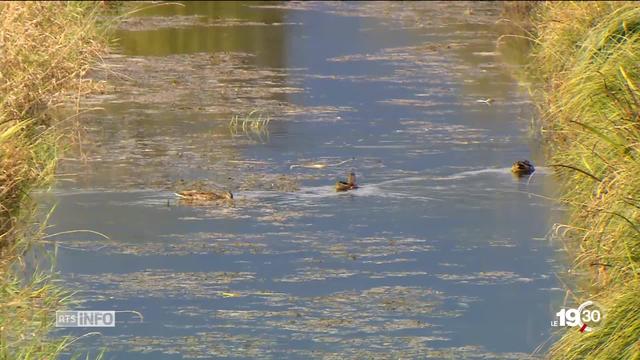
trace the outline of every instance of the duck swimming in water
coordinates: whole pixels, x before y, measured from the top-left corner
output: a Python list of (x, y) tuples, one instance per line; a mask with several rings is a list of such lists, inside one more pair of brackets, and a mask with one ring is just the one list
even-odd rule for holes
[(535, 171), (535, 167), (527, 160), (520, 160), (515, 162), (514, 162), (511, 169), (512, 173), (513, 173), (518, 176), (529, 175), (531, 174)]
[(346, 181), (337, 181), (336, 184), (336, 191), (339, 192), (357, 189), (358, 187), (356, 183), (356, 177), (354, 172), (351, 172), (348, 177)]
[(228, 191), (211, 191), (189, 190), (184, 191), (180, 191), (175, 194), (182, 199), (188, 201), (204, 201), (227, 200), (233, 200), (233, 194)]

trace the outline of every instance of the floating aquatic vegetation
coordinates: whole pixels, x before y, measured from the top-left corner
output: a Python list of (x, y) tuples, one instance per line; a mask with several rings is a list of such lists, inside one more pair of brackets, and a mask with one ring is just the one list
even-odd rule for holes
[(266, 222), (274, 225), (285, 226), (285, 225), (293, 227), (298, 226), (290, 221), (292, 220), (297, 220), (301, 218), (309, 216), (310, 215), (302, 211), (285, 211), (273, 209), (269, 210), (268, 214), (256, 217), (258, 221)]
[(296, 274), (289, 275), (279, 279), (273, 279), (277, 282), (297, 282), (320, 281), (330, 279), (347, 278), (358, 275), (368, 273), (356, 270), (336, 269), (312, 268), (299, 269)]
[(118, 25), (118, 30), (131, 31), (149, 31), (170, 28), (205, 27), (222, 27), (245, 26), (289, 26), (300, 25), (300, 23), (286, 22), (269, 22), (253, 21), (241, 19), (227, 18), (217, 18), (213, 19), (202, 15), (174, 15), (170, 16), (134, 16), (124, 18)]
[(133, 31), (146, 31), (164, 28), (178, 28), (196, 26), (205, 23), (207, 17), (200, 15), (175, 15), (170, 17), (160, 16), (146, 16), (142, 17), (132, 16), (126, 17), (121, 20), (118, 25), (118, 30)]
[(492, 271), (490, 272), (480, 272), (468, 274), (436, 274), (435, 276), (440, 279), (460, 283), (467, 283), (479, 285), (492, 285), (501, 284), (524, 283), (534, 282), (533, 278), (522, 277), (515, 273), (508, 271)]
[[(157, 256), (159, 255), (170, 256), (201, 255), (208, 254), (225, 254), (229, 255), (252, 254), (267, 254), (273, 251), (264, 242), (264, 236), (257, 234), (248, 237), (224, 233), (202, 232), (204, 233), (174, 234), (168, 234), (163, 236), (167, 241), (146, 242), (142, 243), (104, 240), (99, 242), (92, 240), (65, 240), (63, 244), (59, 244), (60, 248), (76, 251), (93, 252), (98, 251), (102, 254), (111, 255)], [(202, 220), (198, 218), (184, 220)]]
[(317, 241), (313, 235), (303, 235), (293, 239), (292, 241), (313, 249), (326, 256), (341, 259), (351, 259), (355, 257), (360, 260), (382, 261), (386, 258), (395, 260), (398, 256), (411, 254), (414, 255), (425, 252), (433, 251), (434, 247), (432, 243), (424, 239), (406, 238), (396, 236), (382, 237), (367, 237), (359, 238), (347, 241), (342, 234), (333, 234), (329, 232), (325, 232), (317, 235), (319, 237)]
[(300, 189), (300, 184), (303, 179), (309, 179), (314, 177), (310, 175), (281, 174), (253, 172), (245, 175), (243, 178), (239, 188), (242, 190), (257, 191), (268, 191), (293, 192)]
[[(445, 336), (387, 336), (383, 335), (345, 338), (329, 335), (319, 335), (309, 340), (317, 344), (312, 348), (283, 348), (279, 342), (284, 338), (268, 338), (242, 334), (236, 334), (220, 329), (220, 331), (200, 331), (191, 336), (179, 336), (170, 338), (155, 336), (137, 336), (103, 337), (101, 344), (115, 350), (127, 349), (131, 351), (146, 353), (157, 352), (169, 355), (180, 354), (182, 358), (189, 359), (211, 358), (211, 356), (222, 358), (234, 358), (275, 359), (287, 357), (340, 360), (346, 358), (384, 360), (402, 358), (456, 358), (486, 360), (529, 360), (542, 358), (530, 354), (514, 352), (501, 353), (491, 352), (480, 346), (464, 346), (456, 347), (436, 346), (449, 339)], [(316, 346), (325, 344), (331, 347), (330, 349)]]
[(276, 342), (272, 339), (249, 335), (236, 335), (225, 332), (198, 332), (190, 336), (178, 336), (169, 338), (148, 336), (137, 336), (115, 337), (106, 341), (110, 348), (115, 349), (126, 347), (129, 351), (146, 353), (153, 352), (159, 352), (171, 355), (179, 354), (185, 359), (211, 358), (211, 356), (222, 357), (272, 358), (265, 350), (276, 346)]
[[(243, 178), (247, 167), (229, 168), (227, 161), (244, 161), (237, 154), (237, 146), (266, 142), (268, 132), (259, 131), (259, 137), (233, 136), (229, 131), (229, 114), (247, 114), (257, 108), (264, 114), (278, 114), (277, 120), (320, 122), (340, 121), (340, 112), (354, 111), (354, 108), (323, 105), (304, 106), (290, 102), (285, 95), (306, 91), (299, 86), (304, 78), (301, 70), (282, 68), (261, 67), (254, 64), (255, 55), (237, 52), (169, 55), (171, 56), (133, 56), (111, 55), (105, 58), (105, 64), (91, 73), (93, 81), (103, 81), (108, 88), (117, 90), (83, 99), (83, 106), (108, 108), (107, 112), (98, 111), (83, 116), (87, 127), (76, 152), (67, 155), (60, 171), (66, 173), (84, 174), (83, 180), (91, 183), (93, 187), (117, 188), (146, 187), (165, 187), (185, 174), (204, 173), (225, 186), (226, 178)], [(253, 134), (256, 130), (266, 130), (269, 121), (254, 113), (249, 119), (236, 119), (231, 126), (241, 133), (243, 128)], [(134, 124), (136, 131), (122, 124)]]
[[(428, 7), (418, 4), (409, 3), (403, 4), (388, 2), (369, 2), (356, 5), (357, 4), (330, 2), (288, 2), (283, 4), (253, 5), (251, 7), (267, 9), (282, 9), (302, 11), (318, 11), (338, 16), (355, 17), (368, 17), (377, 18), (384, 23), (396, 28), (409, 29), (419, 29), (431, 27), (438, 29), (443, 32), (442, 27), (460, 24), (474, 24), (491, 25), (495, 23), (496, 16), (500, 15), (501, 7), (491, 3), (481, 4), (472, 4), (465, 2), (448, 3), (444, 2), (435, 2)], [(433, 13), (442, 14), (440, 19), (434, 20)], [(446, 16), (446, 21), (441, 18)]]
[[(286, 81), (289, 74), (282, 69), (259, 68), (250, 63), (254, 55), (236, 52), (207, 54), (203, 53), (162, 56), (140, 56), (136, 57), (112, 55), (106, 58), (103, 68), (93, 72), (92, 77), (97, 80), (109, 80), (109, 86), (118, 86), (117, 99), (110, 100), (117, 102), (136, 103), (140, 106), (153, 105), (162, 109), (169, 107), (173, 110), (229, 113), (230, 104), (237, 104), (235, 113), (249, 113), (258, 101), (263, 102), (258, 108), (267, 110), (274, 108), (293, 106), (270, 98), (275, 93), (299, 92), (298, 88), (292, 88)], [(100, 96), (88, 99), (88, 102), (105, 101)], [(168, 70), (176, 68), (182, 69), (178, 74)]]
[[(443, 43), (425, 43), (420, 45), (394, 48), (386, 48), (374, 54), (359, 54), (345, 55), (327, 59), (327, 61), (336, 62), (365, 61), (384, 61), (391, 62), (400, 60), (404, 62), (422, 63), (425, 59), (421, 57), (429, 54), (432, 56), (439, 51), (450, 50), (456, 49), (465, 45), (458, 43), (441, 44)], [(435, 61), (442, 62), (442, 58), (434, 58)]]
[[(256, 273), (244, 272), (179, 272), (164, 270), (147, 270), (122, 274), (110, 273), (103, 273), (94, 275), (84, 274), (79, 274), (67, 281), (71, 284), (76, 283), (74, 288), (83, 289), (84, 294), (112, 300), (144, 297), (192, 299), (201, 298), (214, 298), (225, 297), (224, 294), (230, 292), (229, 285), (239, 282), (253, 281)], [(98, 286), (101, 290), (95, 291)]]

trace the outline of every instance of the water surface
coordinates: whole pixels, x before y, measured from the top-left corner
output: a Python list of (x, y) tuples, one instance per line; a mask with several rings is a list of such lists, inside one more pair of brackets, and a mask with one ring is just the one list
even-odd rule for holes
[[(550, 336), (549, 320), (562, 294), (554, 274), (559, 265), (554, 245), (544, 238), (559, 210), (539, 195), (550, 195), (556, 184), (545, 169), (539, 147), (527, 131), (533, 114), (526, 89), (511, 77), (512, 69), (495, 49), (500, 31), (500, 3), (197, 3), (149, 8), (126, 21), (117, 33), (119, 48), (92, 77), (108, 84), (106, 94), (92, 97), (84, 105), (103, 109), (82, 117), (87, 127), (81, 146), (63, 162), (51, 200), (57, 204), (50, 232), (88, 229), (108, 235), (108, 240), (89, 232), (57, 236), (57, 265), (66, 284), (76, 291), (84, 309), (138, 311), (145, 316), (142, 324), (129, 314), (119, 314), (117, 327), (80, 340), (77, 349), (108, 349), (107, 359), (267, 358), (525, 358)], [(235, 203), (190, 205), (178, 202), (172, 192), (193, 181), (234, 191)], [(233, 115), (245, 116), (252, 111), (272, 119), (264, 132), (228, 128)], [(532, 159), (540, 168), (532, 178), (516, 179), (509, 172), (510, 163), (521, 158)], [(353, 168), (362, 188), (348, 193), (335, 193), (333, 183)], [(64, 329), (58, 333), (80, 335), (89, 331)], [(302, 167), (310, 162), (329, 165), (320, 169)]]

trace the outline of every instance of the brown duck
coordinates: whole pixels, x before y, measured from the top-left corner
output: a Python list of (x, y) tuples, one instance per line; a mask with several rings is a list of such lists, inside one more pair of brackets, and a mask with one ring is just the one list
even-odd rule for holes
[(535, 167), (527, 160), (520, 160), (513, 163), (511, 169), (512, 173), (513, 173), (518, 176), (528, 175), (532, 174), (535, 170)]
[(180, 191), (175, 194), (182, 199), (188, 201), (202, 201), (229, 200), (233, 200), (233, 194), (228, 191), (211, 191), (189, 190), (184, 191)]
[(354, 172), (351, 172), (348, 177), (346, 181), (337, 181), (336, 184), (336, 191), (339, 192), (357, 189), (358, 187), (356, 183), (356, 177)]

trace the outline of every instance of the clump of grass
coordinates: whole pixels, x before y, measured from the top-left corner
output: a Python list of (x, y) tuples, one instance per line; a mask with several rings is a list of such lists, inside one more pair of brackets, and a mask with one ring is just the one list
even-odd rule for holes
[(48, 185), (53, 175), (66, 128), (50, 116), (47, 110), (91, 91), (94, 86), (82, 77), (106, 49), (105, 27), (100, 26), (101, 3), (59, 2), (5, 2), (0, 5), (0, 103), (0, 359), (53, 359), (65, 349), (68, 339), (50, 340), (45, 336), (53, 322), (53, 310), (59, 307), (67, 295), (51, 282), (51, 277), (40, 271), (23, 274), (24, 255), (31, 245), (35, 235), (29, 231), (33, 204), (29, 199), (29, 193), (33, 188)]
[[(268, 133), (268, 127), (271, 120), (270, 116), (265, 116), (257, 110), (254, 110), (244, 117), (237, 115), (233, 116), (229, 123), (229, 127), (232, 133), (236, 134), (240, 132), (245, 133), (245, 134), (251, 132), (258, 134), (263, 134)], [(258, 116), (254, 117), (255, 113)]]
[(640, 13), (638, 3), (620, 2), (546, 2), (538, 5), (534, 20), (537, 36), (533, 63), (535, 71), (545, 83), (542, 101), (544, 111), (543, 128), (552, 145), (552, 161), (565, 183), (564, 199), (573, 209), (569, 224), (575, 239), (571, 248), (576, 254), (576, 266), (585, 269), (597, 266), (608, 273), (606, 277), (594, 277), (591, 288), (584, 292), (584, 297), (595, 298), (606, 307), (607, 318), (603, 328), (588, 334), (570, 331), (550, 350), (553, 358), (574, 359), (639, 358), (640, 350), (637, 333), (640, 329), (640, 303), (637, 299), (640, 281), (640, 184), (637, 180), (640, 172)]
[(0, 346), (0, 358), (5, 359), (17, 358), (22, 359), (37, 359), (60, 354), (70, 340), (65, 338), (58, 341), (47, 341), (47, 334), (55, 320), (54, 313), (61, 305), (67, 294), (53, 284), (50, 277), (41, 272), (37, 272), (25, 280), (20, 278), (15, 271), (2, 273), (2, 282), (0, 286), (0, 298), (10, 301), (0, 304), (1, 331)]

